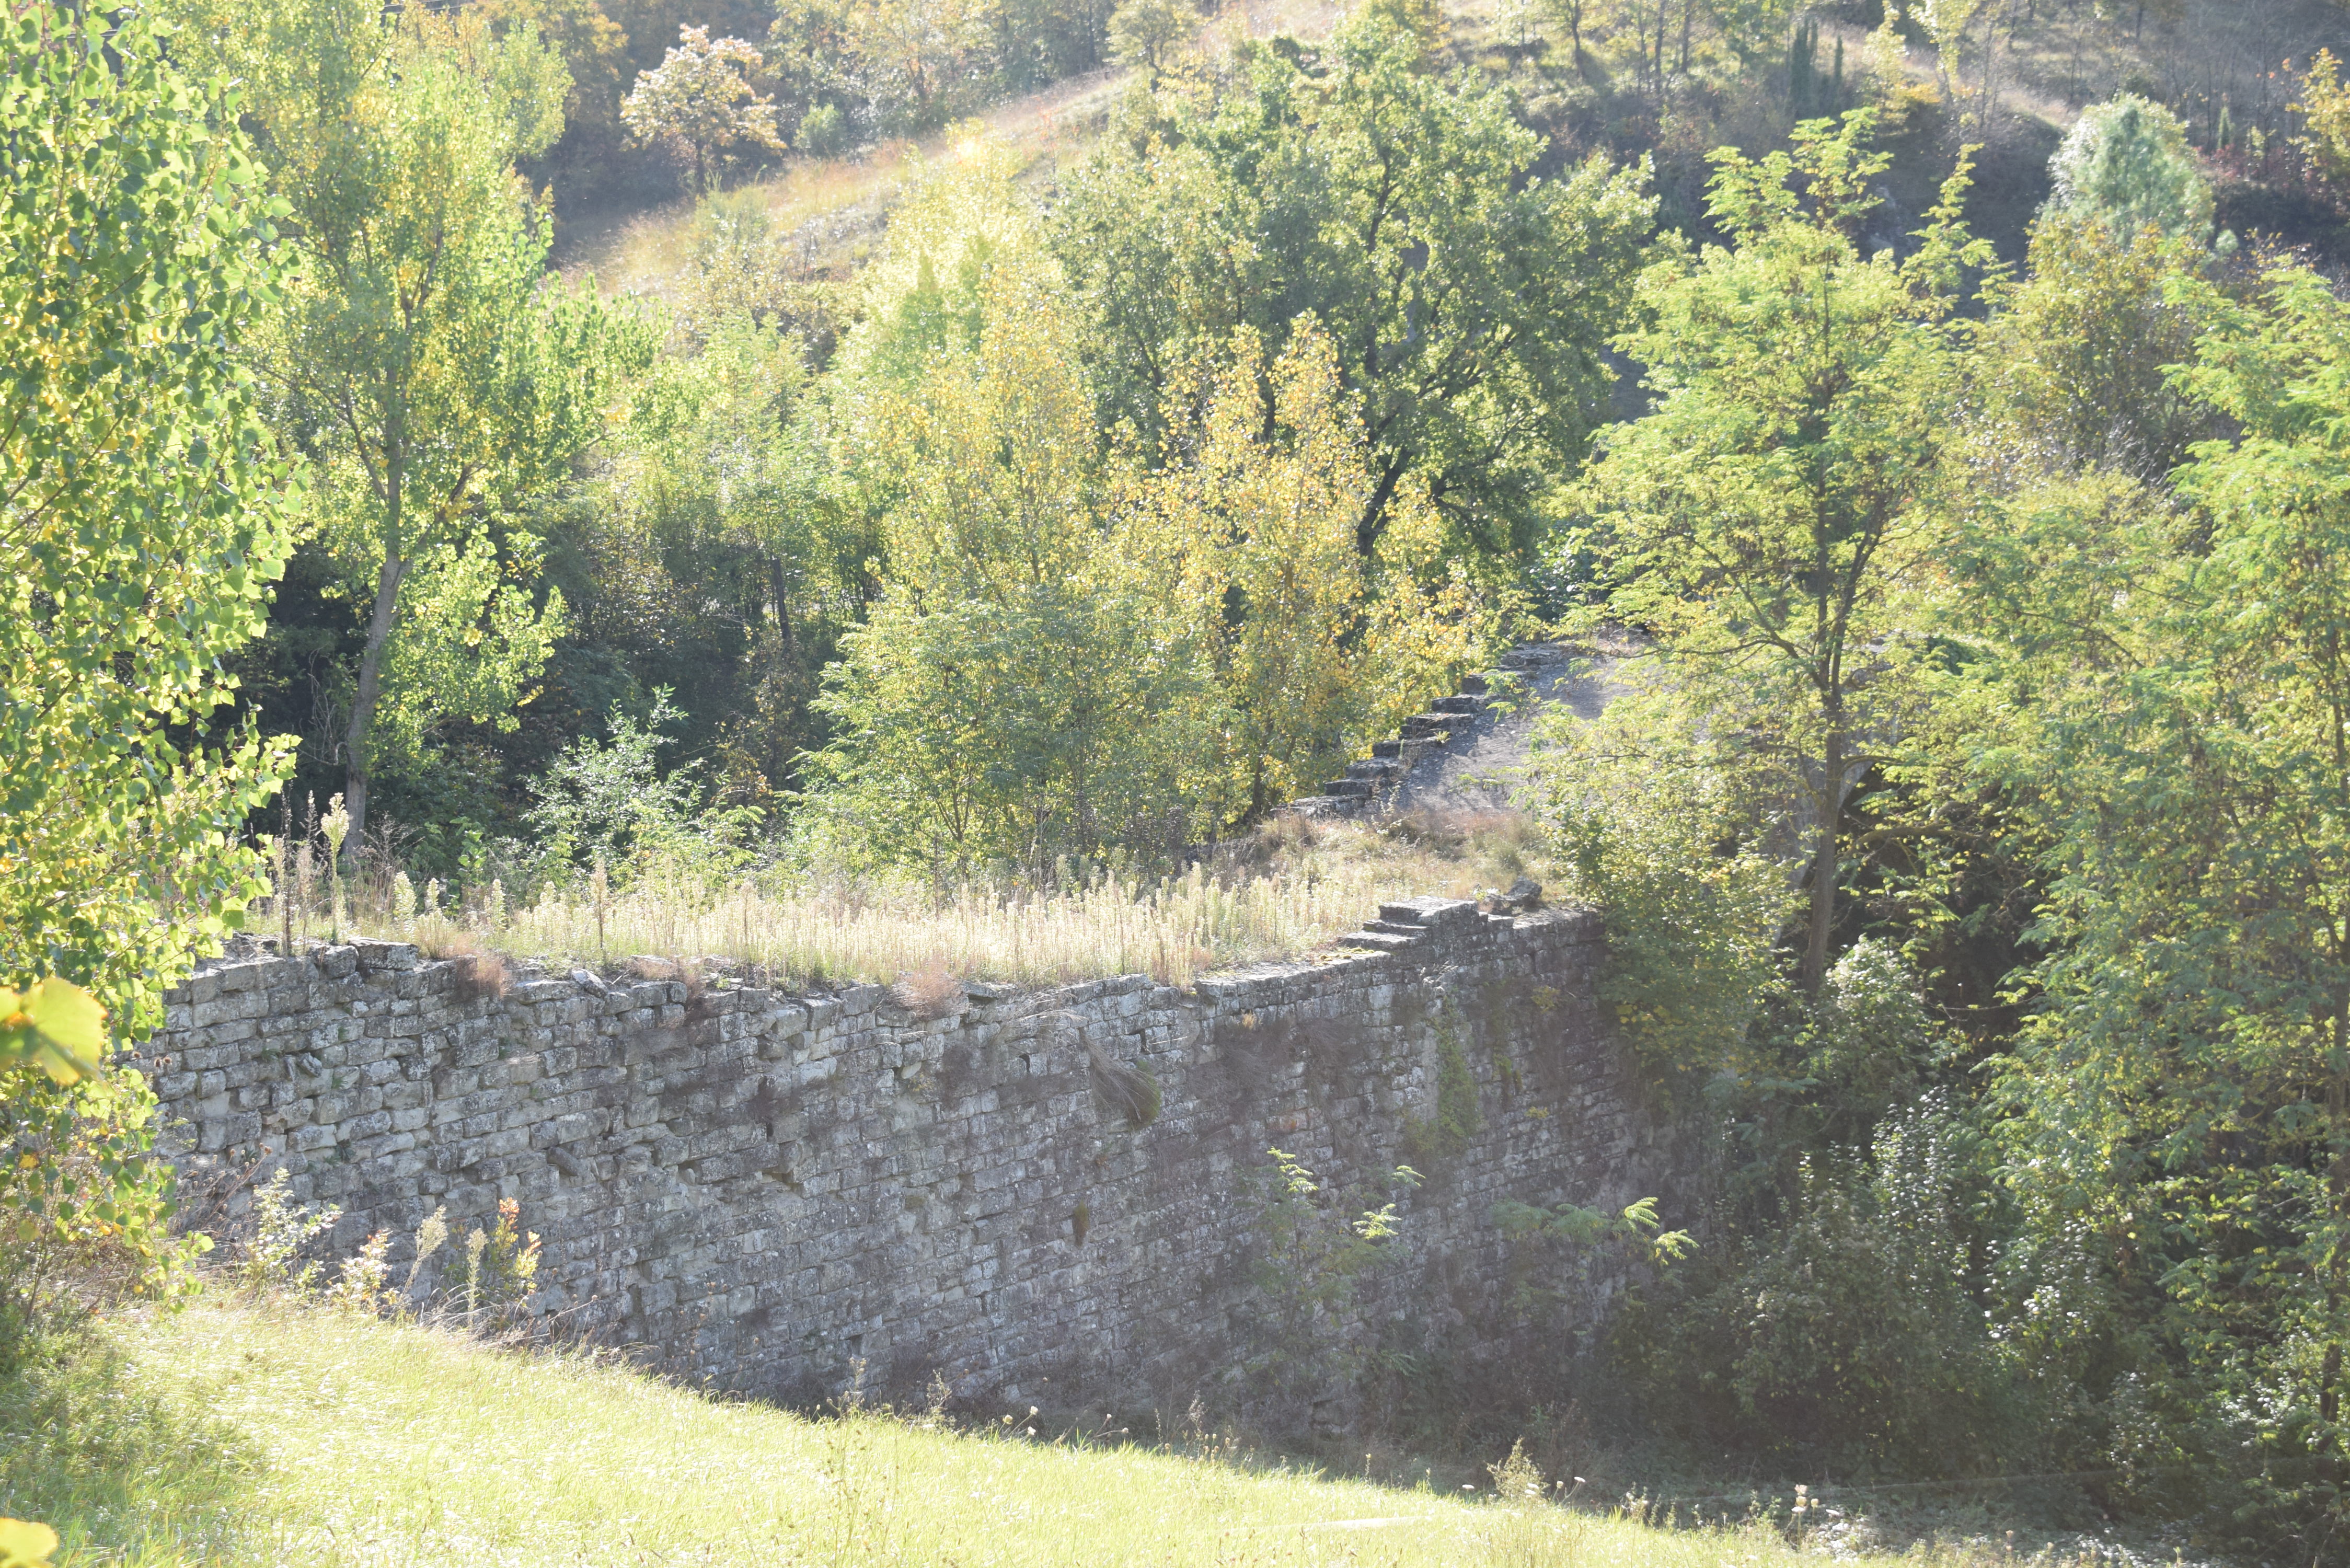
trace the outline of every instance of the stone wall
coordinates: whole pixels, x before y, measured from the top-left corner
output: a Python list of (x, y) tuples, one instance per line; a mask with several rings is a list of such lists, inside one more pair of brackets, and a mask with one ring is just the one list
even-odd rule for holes
[[(299, 1198), (344, 1209), (336, 1251), (390, 1230), (397, 1279), (417, 1223), (442, 1206), (459, 1235), (512, 1197), (545, 1244), (536, 1311), (646, 1353), (671, 1373), (754, 1395), (806, 1399), (838, 1389), (858, 1359), (881, 1386), (917, 1386), (936, 1371), (975, 1399), (1151, 1402), (1180, 1411), (1263, 1345), (1266, 1303), (1251, 1272), (1263, 1255), (1247, 1182), (1278, 1145), (1336, 1186), (1370, 1182), (1408, 1159), (1428, 1179), (1400, 1201), (1401, 1229), (1336, 1333), (1492, 1358), (1530, 1330), (1512, 1303), (1515, 1259), (1488, 1214), (1497, 1199), (1618, 1206), (1676, 1189), (1672, 1141), (1650, 1116), (1591, 995), (1599, 923), (1584, 912), (1493, 917), (1455, 899), (1394, 904), (1329, 960), (1219, 975), (1180, 992), (1137, 975), (1036, 993), (973, 985), (916, 1013), (879, 986), (795, 997), (732, 982), (518, 975), (501, 996), (460, 964), (421, 961), (413, 948), (376, 942), (212, 961), (171, 999), (168, 1027), (143, 1048), (189, 1188), (224, 1196), (232, 1227), (247, 1183), (283, 1165)], [(1623, 1285), (1626, 1264), (1604, 1257), (1548, 1261), (1564, 1290), (1539, 1332), (1555, 1347), (1560, 1316), (1587, 1325)], [(1127, 1113), (1149, 1095), (1136, 1068), (1156, 1080), (1158, 1113), (1141, 1127)]]

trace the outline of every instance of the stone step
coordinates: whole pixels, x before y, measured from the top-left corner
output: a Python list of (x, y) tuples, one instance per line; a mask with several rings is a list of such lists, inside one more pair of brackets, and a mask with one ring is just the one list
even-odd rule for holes
[(1378, 921), (1388, 929), (1423, 929), (1420, 909), (1415, 904), (1388, 903), (1379, 906)]
[(1404, 722), (1401, 733), (1404, 740), (1449, 738), (1455, 729), (1465, 727), (1472, 722), (1473, 715), (1449, 712), (1433, 712), (1411, 717)]
[(1438, 699), (1430, 704), (1430, 711), (1437, 713), (1471, 714), (1480, 713), (1487, 705), (1489, 700), (1480, 695), (1460, 694)]
[(1382, 740), (1373, 742), (1371, 750), (1375, 759), (1399, 759), (1405, 742), (1400, 740)]
[(1375, 757), (1368, 760), (1358, 760), (1348, 763), (1346, 776), (1350, 779), (1382, 781), (1389, 777), (1396, 771), (1395, 764), (1390, 762)]
[(1349, 777), (1326, 782), (1322, 787), (1325, 794), (1335, 797), (1367, 798), (1374, 792), (1374, 784), (1369, 780)]
[(1338, 939), (1339, 946), (1391, 952), (1409, 950), (1419, 939), (1414, 936), (1401, 936), (1367, 929), (1350, 933)]
[(1381, 919), (1376, 919), (1365, 923), (1364, 929), (1373, 932), (1415, 938), (1425, 933), (1425, 928), (1419, 925), (1393, 922)]

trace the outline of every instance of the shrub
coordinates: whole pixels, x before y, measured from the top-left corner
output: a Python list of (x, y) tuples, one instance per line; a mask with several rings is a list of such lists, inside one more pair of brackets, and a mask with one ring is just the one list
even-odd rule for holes
[(1407, 1113), (1401, 1142), (1405, 1153), (1429, 1166), (1461, 1152), (1483, 1126), (1477, 1085), (1461, 1046), (1458, 1029), (1448, 1025), (1438, 1028), (1439, 1059), (1436, 1115), (1427, 1119)]
[(203, 1237), (169, 1232), (176, 1189), (170, 1167), (153, 1159), (157, 1101), (140, 1075), (120, 1070), (65, 1085), (29, 1066), (0, 1068), (0, 1370), (13, 1365), (32, 1336), (70, 1317), (86, 1304), (141, 1292), (172, 1297), (191, 1286), (186, 1268), (211, 1245)]
[(451, 1291), (462, 1295), (468, 1320), (485, 1308), (501, 1316), (515, 1316), (533, 1293), (540, 1252), (540, 1240), (536, 1232), (524, 1232), (519, 1226), (519, 1203), (514, 1199), (500, 1200), (494, 1223), (486, 1230), (477, 1226), (468, 1233), (451, 1282)]
[(261, 1295), (280, 1295), (301, 1301), (314, 1295), (322, 1263), (301, 1260), (301, 1251), (316, 1237), (332, 1228), (341, 1218), (340, 1210), (331, 1207), (313, 1210), (295, 1201), (290, 1195), (289, 1171), (281, 1166), (270, 1179), (255, 1189), (252, 1197), (252, 1233), (244, 1243), (244, 1256), (236, 1275), (245, 1289)]
[(2184, 125), (2173, 112), (2137, 95), (2126, 93), (2085, 110), (2050, 162), (2054, 186), (2052, 204), (2075, 216), (2105, 223), (2124, 237), (2150, 227), (2168, 236), (2206, 237), (2213, 216), (2213, 197), (2188, 140)]
[(815, 157), (834, 157), (847, 147), (848, 137), (847, 119), (837, 105), (823, 103), (813, 107), (802, 117), (795, 139), (795, 147), (800, 151)]
[(1794, 904), (1788, 861), (1774, 851), (1783, 835), (1754, 805), (1759, 791), (1736, 774), (1737, 760), (1694, 724), (1657, 723), (1643, 733), (1635, 699), (1625, 698), (1595, 723), (1563, 713), (1542, 723), (1535, 782), (1536, 808), (1555, 840), (1565, 896), (1599, 909), (1607, 924), (1608, 959), (1598, 993), (1650, 1068), (1668, 1075), (1709, 1071), (1740, 1059), (1754, 1023), (1784, 988), (1778, 941)]
[(1917, 1473), (1987, 1473), (2025, 1467), (2039, 1449), (2040, 1428), (2013, 1358), (1990, 1331), (1975, 1291), (1987, 1283), (1970, 1255), (1974, 1238), (1962, 1212), (1969, 1180), (1967, 1138), (1938, 1098), (1889, 1123), (1866, 1158), (1847, 1166), (1808, 1160), (1783, 1225), (1734, 1241), (1721, 1265), (1650, 1293), (1617, 1336), (1669, 1431), (1711, 1442), (1724, 1438), (1782, 1459)]
[(1357, 1278), (1379, 1260), (1383, 1246), (1399, 1229), (1399, 1198), (1423, 1179), (1410, 1166), (1398, 1166), (1387, 1179), (1388, 1201), (1377, 1209), (1357, 1209), (1373, 1196), (1359, 1189), (1332, 1189), (1286, 1150), (1268, 1148), (1269, 1164), (1247, 1174), (1245, 1191), (1253, 1230), (1259, 1241), (1251, 1277), (1258, 1293), (1253, 1348), (1238, 1368), (1262, 1418), (1274, 1425), (1297, 1425), (1316, 1403), (1352, 1388), (1368, 1366), (1372, 1347), (1350, 1315)]

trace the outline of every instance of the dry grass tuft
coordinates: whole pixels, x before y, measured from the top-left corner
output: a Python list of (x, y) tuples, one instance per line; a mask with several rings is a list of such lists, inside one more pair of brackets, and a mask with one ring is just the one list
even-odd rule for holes
[(625, 972), (639, 980), (671, 981), (682, 984), (685, 989), (685, 1002), (689, 1009), (698, 1012), (709, 992), (709, 981), (702, 963), (695, 960), (639, 953), (624, 961), (621, 966)]
[(1157, 1080), (1145, 1070), (1114, 1060), (1097, 1046), (1087, 1045), (1092, 1087), (1103, 1103), (1123, 1117), (1130, 1130), (1139, 1130), (1156, 1121), (1162, 1106), (1162, 1094)]
[(892, 999), (916, 1019), (927, 1021), (945, 1017), (960, 1010), (966, 1001), (962, 984), (941, 961), (933, 960), (903, 976), (890, 987)]
[(1156, 1121), (1162, 1106), (1162, 1092), (1156, 1079), (1144, 1069), (1118, 1061), (1085, 1034), (1075, 1014), (1064, 1012), (1053, 1015), (1052, 1022), (1056, 1044), (1063, 1048), (1074, 1044), (1081, 1046), (1088, 1061), (1090, 1085), (1099, 1102), (1124, 1119), (1130, 1130), (1139, 1130)]
[(488, 945), (483, 935), (439, 916), (416, 921), (407, 936), (425, 960), (452, 962), (454, 967), (454, 992), (460, 1000), (504, 999), (511, 987), (512, 976), (505, 958)]
[(503, 1000), (511, 987), (511, 973), (504, 958), (490, 952), (463, 954), (455, 960), (455, 992), (462, 1000)]

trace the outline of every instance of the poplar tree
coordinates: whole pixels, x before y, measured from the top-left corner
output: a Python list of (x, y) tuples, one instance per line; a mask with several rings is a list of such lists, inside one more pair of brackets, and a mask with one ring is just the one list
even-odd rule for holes
[(143, 22), (117, 26), (43, 4), (13, 16), (0, 96), (0, 157), (7, 174), (0, 265), (0, 984), (55, 973), (92, 986), (126, 1029), (160, 1022), (161, 990), (258, 888), (256, 858), (227, 836), (278, 781), (283, 754), (247, 735), (210, 753), (175, 744), (170, 727), (205, 723), (234, 692), (223, 661), (261, 628), (268, 587), (287, 556), (286, 472), (272, 457), (235, 346), (281, 287), (256, 170), (223, 100), (171, 68)]
[(352, 843), (365, 832), (377, 765), (412, 748), (452, 716), (509, 727), (567, 619), (559, 592), (537, 587), (540, 540), (533, 513), (604, 431), (624, 379), (650, 353), (645, 335), (587, 286), (573, 289), (547, 274), (552, 214), (515, 172), (515, 160), (543, 153), (560, 136), (567, 75), (528, 23), (494, 36), (486, 21), (334, 0), (286, 0), (194, 17), (187, 46), (243, 76), (272, 189), (286, 202), (294, 276), (285, 303), (258, 338), (254, 359), (275, 395), (270, 417), (284, 438), (316, 460), (317, 481), (308, 522), (362, 613), (364, 631), (340, 741)]
[(880, 590), (866, 625), (847, 635), (820, 702), (839, 738), (810, 762), (812, 820), (837, 831), (837, 851), (927, 865), (944, 877), (1008, 863), (1042, 874), (1059, 855), (1122, 844), (1160, 853), (1213, 836), (1301, 793), (1454, 680), (1491, 631), (1495, 611), (1444, 561), (1445, 532), (1419, 484), (1401, 488), (1376, 553), (1358, 551), (1355, 533), (1378, 474), (1369, 441), (1336, 373), (1337, 348), (1314, 321), (1298, 322), (1278, 356), (1243, 329), (1170, 394), (1166, 442), (1100, 441), (1090, 388), (1067, 350), (1078, 317), (1008, 161), (985, 150), (947, 176), (926, 182), (893, 219), (889, 251), (868, 273), (868, 310), (821, 415), (854, 463), (843, 484), (879, 521)]

